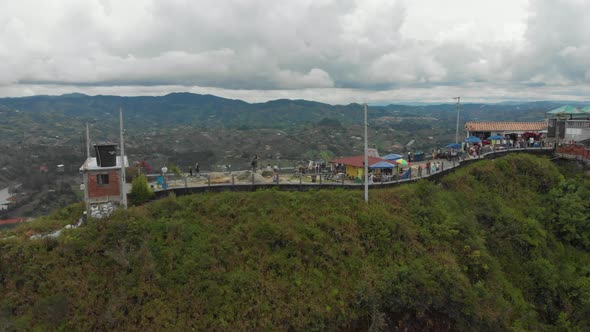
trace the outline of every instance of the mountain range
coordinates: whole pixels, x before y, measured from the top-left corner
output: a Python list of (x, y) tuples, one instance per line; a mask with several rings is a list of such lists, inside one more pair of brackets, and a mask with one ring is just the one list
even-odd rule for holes
[[(107, 116), (113, 114), (123, 107), (129, 128), (149, 128), (167, 126), (188, 125), (200, 128), (226, 127), (231, 128), (243, 127), (256, 128), (284, 128), (310, 123), (316, 123), (325, 118), (335, 119), (345, 125), (362, 122), (362, 105), (354, 103), (346, 105), (331, 105), (314, 101), (281, 99), (260, 103), (248, 103), (240, 100), (228, 99), (210, 95), (203, 95), (188, 93), (174, 93), (163, 96), (146, 96), (128, 97), (99, 95), (94, 96), (75, 93), (58, 96), (36, 96), (16, 98), (0, 98), (0, 112), (7, 113), (18, 109), (33, 121), (50, 125), (52, 121), (79, 124), (86, 122), (107, 122), (118, 117)], [(547, 111), (564, 105), (564, 103), (549, 101), (537, 101), (520, 103), (510, 102), (493, 104), (475, 103), (461, 103), (461, 121), (541, 121)], [(418, 116), (431, 117), (441, 120), (452, 120), (456, 118), (456, 104), (410, 105), (393, 104), (385, 106), (369, 106), (369, 117), (370, 121), (385, 117), (413, 117)]]

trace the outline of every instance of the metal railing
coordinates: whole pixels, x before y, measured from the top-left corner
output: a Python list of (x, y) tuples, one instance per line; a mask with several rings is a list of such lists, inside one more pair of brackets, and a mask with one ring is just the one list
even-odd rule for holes
[[(151, 187), (157, 192), (170, 190), (198, 188), (205, 190), (209, 188), (223, 189), (223, 188), (240, 190), (247, 189), (279, 186), (293, 188), (349, 187), (361, 188), (364, 184), (361, 178), (350, 177), (345, 174), (325, 171), (314, 173), (303, 173), (287, 171), (260, 171), (254, 172), (247, 170), (243, 171), (223, 172), (211, 172), (193, 176), (186, 174), (168, 174), (164, 176), (157, 174), (148, 174), (147, 177)], [(474, 157), (457, 158), (450, 160), (446, 159), (423, 161), (410, 167), (402, 174), (385, 175), (374, 174), (368, 183), (372, 187), (384, 186), (410, 182), (431, 177), (465, 165), (467, 161), (483, 159), (513, 152), (549, 152), (554, 149), (550, 147), (542, 147), (534, 148), (505, 149), (487, 152)]]

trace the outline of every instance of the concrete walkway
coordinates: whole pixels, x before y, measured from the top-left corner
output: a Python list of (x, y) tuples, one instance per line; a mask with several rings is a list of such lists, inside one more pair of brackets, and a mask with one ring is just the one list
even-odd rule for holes
[[(271, 177), (263, 177), (257, 174), (252, 181), (251, 175), (245, 179), (238, 180), (239, 175), (250, 171), (235, 171), (231, 174), (225, 173), (204, 173), (199, 177), (190, 177), (184, 176), (176, 179), (169, 174), (168, 189), (153, 187), (158, 198), (172, 191), (180, 195), (193, 193), (213, 191), (251, 191), (263, 188), (277, 188), (281, 190), (300, 191), (323, 188), (330, 189), (339, 188), (362, 189), (365, 185), (354, 181), (338, 179), (325, 179), (326, 174), (280, 174), (278, 182)], [(380, 187), (393, 186), (403, 183), (413, 182), (422, 179), (430, 179), (435, 181), (444, 175), (458, 168), (479, 160), (497, 158), (512, 153), (526, 153), (542, 155), (553, 155), (553, 148), (521, 148), (488, 152), (476, 158), (468, 158), (464, 160), (455, 162), (444, 159), (433, 160), (441, 163), (441, 170), (430, 174), (423, 169), (421, 177), (417, 169), (419, 165), (424, 165), (432, 160), (418, 162), (411, 164), (412, 173), (410, 178), (390, 181), (386, 182), (370, 183), (370, 187)], [(159, 175), (150, 175), (151, 180)], [(218, 176), (213, 179), (213, 175)]]

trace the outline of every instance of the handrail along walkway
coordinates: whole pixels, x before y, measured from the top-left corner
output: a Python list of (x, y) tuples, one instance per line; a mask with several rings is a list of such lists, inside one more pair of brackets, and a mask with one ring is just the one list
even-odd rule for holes
[[(302, 181), (302, 174), (295, 178), (295, 183), (291, 182), (287, 183), (278, 181), (256, 183), (253, 176), (250, 182), (244, 183), (236, 182), (234, 175), (228, 174), (227, 177), (231, 176), (229, 183), (211, 183), (210, 176), (205, 183), (198, 185), (189, 185), (185, 177), (175, 180), (177, 187), (172, 186), (166, 189), (155, 190), (156, 198), (167, 196), (171, 191), (178, 195), (183, 195), (204, 192), (239, 191), (253, 191), (265, 188), (278, 188), (279, 190), (296, 191), (343, 188), (350, 189), (363, 189), (363, 183), (347, 183), (341, 179), (335, 180), (325, 180), (325, 174), (310, 174), (313, 176), (319, 177), (319, 181), (314, 182)], [(526, 148), (499, 150), (485, 153), (477, 158), (442, 162), (440, 170), (433, 173), (427, 172), (423, 169), (422, 174), (411, 174), (410, 178), (383, 182), (369, 183), (370, 188), (382, 188), (395, 186), (406, 183), (411, 183), (423, 179), (427, 179), (436, 181), (446, 174), (459, 168), (479, 160), (488, 159), (494, 159), (512, 153), (527, 153), (540, 155), (555, 156), (559, 158), (573, 159), (566, 153), (571, 150), (556, 149), (551, 147), (539, 147), (535, 148)], [(582, 156), (576, 155), (577, 160), (581, 158), (590, 163), (590, 152), (586, 149)]]

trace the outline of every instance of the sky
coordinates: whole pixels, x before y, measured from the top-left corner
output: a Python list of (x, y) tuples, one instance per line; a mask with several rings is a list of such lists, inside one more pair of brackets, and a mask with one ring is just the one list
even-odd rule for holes
[(464, 102), (495, 102), (511, 100), (590, 100), (590, 0), (363, 0), (92, 0), (0, 0), (0, 97), (72, 93), (123, 95), (158, 95), (184, 91), (209, 94), (255, 102), (282, 98), (314, 100), (334, 104), (361, 103), (384, 104), (392, 102), (453, 102), (452, 97), (460, 96)]

